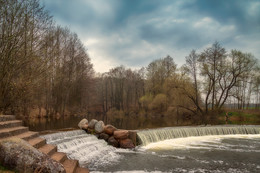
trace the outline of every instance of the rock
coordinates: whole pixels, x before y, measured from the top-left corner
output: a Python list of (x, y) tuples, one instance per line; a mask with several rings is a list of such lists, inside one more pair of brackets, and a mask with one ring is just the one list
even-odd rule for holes
[(7, 168), (16, 170), (18, 172), (35, 173), (33, 172), (50, 173), (65, 173), (65, 170), (62, 164), (54, 160), (53, 160), (45, 154), (42, 153), (38, 150), (30, 145), (30, 144), (23, 140), (18, 138), (11, 138), (0, 141), (0, 163)]
[(128, 138), (132, 140), (133, 143), (136, 147), (137, 143), (137, 140), (136, 142), (137, 136), (137, 131), (131, 130), (129, 132), (129, 137)]
[(105, 133), (101, 133), (99, 136), (99, 139), (104, 139), (106, 142), (109, 138), (109, 135)]
[(94, 129), (95, 125), (98, 121), (96, 119), (92, 119), (88, 124), (88, 126), (90, 129)]
[(118, 131), (114, 131), (114, 138), (117, 139), (124, 139), (128, 138), (129, 134), (128, 130), (116, 130)]
[(109, 135), (111, 135), (109, 136), (113, 135), (114, 131), (118, 129), (111, 125), (106, 125), (104, 128), (104, 132)]
[(103, 121), (98, 121), (95, 125), (95, 132), (98, 133), (102, 133), (104, 130), (104, 126), (105, 126)]
[(124, 139), (120, 140), (120, 148), (130, 149), (135, 148), (135, 146), (132, 141), (131, 139)]
[(83, 125), (81, 129), (86, 130), (88, 129), (88, 124), (84, 124), (86, 125)]
[(108, 145), (112, 145), (114, 147), (118, 147), (119, 145), (118, 141), (117, 141), (113, 136), (109, 138), (108, 141)]
[(79, 122), (78, 127), (81, 129), (87, 130), (88, 128), (88, 120), (84, 118), (85, 119), (83, 119)]

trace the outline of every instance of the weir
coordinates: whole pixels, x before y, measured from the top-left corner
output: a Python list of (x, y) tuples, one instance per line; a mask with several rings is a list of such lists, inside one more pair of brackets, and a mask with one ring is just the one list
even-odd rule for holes
[(108, 145), (104, 140), (100, 140), (96, 137), (94, 135), (88, 134), (83, 130), (77, 130), (73, 131), (63, 132), (52, 134), (40, 136), (46, 140), (48, 144), (56, 145), (58, 149), (59, 152), (63, 152), (66, 153), (68, 158), (73, 159), (79, 160), (79, 164), (83, 167), (88, 167), (89, 169), (93, 169), (97, 168), (101, 166), (105, 163), (109, 163), (117, 160), (121, 157), (120, 156), (117, 152), (117, 151), (121, 151), (113, 147)]
[(260, 134), (260, 126), (239, 126), (233, 125), (235, 126), (208, 126), (188, 127), (169, 127), (165, 128), (155, 129), (144, 130), (138, 131), (137, 136), (138, 144), (141, 145), (145, 146), (151, 143), (157, 142), (169, 139), (196, 136), (218, 135), (249, 134)]
[[(40, 136), (45, 139), (46, 139), (47, 143), (53, 145), (57, 146), (59, 152), (65, 153), (69, 159), (77, 159), (82, 167), (87, 167), (92, 170), (102, 169), (109, 165), (118, 164), (124, 157), (133, 158), (131, 153), (135, 153), (139, 149), (133, 150), (126, 150), (108, 145), (106, 141), (98, 139), (95, 135), (88, 134), (83, 130), (73, 130), (75, 131), (70, 131), (51, 134)], [(144, 146), (150, 143), (176, 138), (181, 138), (195, 136), (223, 135), (248, 134), (260, 134), (260, 126), (235, 126), (213, 126), (175, 127), (169, 127), (165, 128), (153, 129), (141, 130), (137, 131), (137, 136), (138, 144)]]

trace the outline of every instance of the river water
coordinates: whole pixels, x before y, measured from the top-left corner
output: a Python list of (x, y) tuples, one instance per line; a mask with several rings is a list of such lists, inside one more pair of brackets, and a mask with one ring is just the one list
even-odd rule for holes
[(58, 145), (58, 151), (67, 153), (67, 156), (72, 159), (78, 159), (81, 166), (83, 167), (87, 167), (93, 172), (141, 172), (182, 172), (201, 173), (212, 172), (219, 173), (223, 172), (238, 173), (260, 172), (260, 134), (213, 135), (203, 136), (193, 136), (178, 138), (164, 140), (156, 142), (151, 142), (131, 150), (119, 149), (108, 146), (104, 140), (98, 140), (95, 136), (87, 134), (84, 131), (78, 130), (75, 131), (65, 132), (42, 136), (47, 139), (47, 143)]
[(56, 118), (33, 118), (23, 119), (25, 123), (26, 127), (27, 125), (31, 131), (36, 131), (57, 130), (67, 128), (78, 128), (78, 123), (84, 118), (88, 118), (86, 119), (91, 120), (93, 118), (104, 121), (105, 124), (111, 124), (116, 127), (120, 129), (134, 130), (139, 129), (152, 128), (165, 127), (183, 125), (190, 125), (191, 123), (192, 122), (181, 120), (179, 120), (178, 123), (171, 117), (146, 117), (140, 116), (132, 117), (128, 116), (120, 117), (112, 117), (112, 118), (101, 116), (103, 115), (97, 115), (93, 116), (89, 115), (90, 116), (72, 116), (62, 117), (58, 119)]

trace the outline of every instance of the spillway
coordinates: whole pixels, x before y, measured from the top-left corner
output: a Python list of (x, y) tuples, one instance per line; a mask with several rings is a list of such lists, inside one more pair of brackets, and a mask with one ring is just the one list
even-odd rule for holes
[(64, 132), (52, 134), (41, 136), (41, 137), (46, 139), (47, 143), (50, 144), (57, 145), (58, 151), (66, 153), (68, 158), (72, 159), (76, 159), (79, 160), (79, 164), (83, 167), (87, 167), (91, 169), (92, 170), (98, 167), (101, 167), (115, 162), (121, 158), (120, 154), (117, 153), (121, 151), (120, 150), (108, 145), (107, 144), (104, 140), (98, 140), (96, 136), (88, 134), (86, 134), (86, 132), (82, 130), (76, 130), (74, 131)]
[(147, 144), (157, 142), (169, 139), (188, 137), (194, 136), (198, 136), (219, 135), (226, 135), (247, 134), (260, 134), (260, 126), (241, 126), (236, 125), (232, 126), (206, 126), (186, 127), (172, 127), (156, 129), (142, 130), (137, 133), (138, 139), (138, 143), (144, 146), (149, 145)]

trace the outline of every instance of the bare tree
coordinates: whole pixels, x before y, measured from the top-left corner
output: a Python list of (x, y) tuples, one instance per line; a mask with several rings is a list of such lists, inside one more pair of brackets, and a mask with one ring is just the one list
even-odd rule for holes
[(226, 56), (226, 52), (225, 48), (221, 47), (221, 45), (217, 42), (216, 42), (211, 46), (213, 47), (208, 48), (202, 52), (201, 57), (200, 55), (201, 71), (201, 75), (206, 78), (206, 82), (204, 83), (205, 87), (206, 97), (205, 101), (206, 113), (208, 112), (209, 103), (210, 95), (211, 97), (211, 106), (212, 110), (214, 109), (217, 91), (216, 89), (217, 81), (218, 81), (220, 77), (218, 73), (217, 73), (220, 68), (219, 66), (222, 64), (223, 60)]

